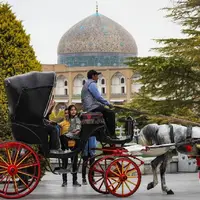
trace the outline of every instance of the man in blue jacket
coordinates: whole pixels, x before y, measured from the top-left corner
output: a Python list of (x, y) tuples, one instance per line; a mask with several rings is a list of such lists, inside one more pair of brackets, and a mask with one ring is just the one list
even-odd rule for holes
[(83, 110), (87, 112), (100, 112), (103, 114), (106, 124), (108, 128), (109, 133), (112, 138), (117, 139), (115, 135), (115, 113), (111, 110), (107, 108), (104, 107), (107, 106), (111, 108), (112, 108), (112, 106), (108, 101), (103, 98), (98, 90), (97, 86), (98, 76), (100, 73), (94, 70), (90, 70), (89, 72), (88, 70), (87, 77), (88, 79), (85, 83), (82, 89), (81, 96), (82, 103), (83, 107)]

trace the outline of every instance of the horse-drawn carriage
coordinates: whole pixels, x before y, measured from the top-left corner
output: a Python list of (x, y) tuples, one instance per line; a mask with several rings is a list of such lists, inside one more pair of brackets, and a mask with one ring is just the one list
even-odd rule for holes
[[(56, 80), (56, 75), (52, 72), (33, 72), (12, 77), (5, 80), (5, 86), (8, 100), (8, 104), (12, 130), (14, 141), (0, 143), (0, 197), (13, 199), (24, 197), (33, 191), (39, 183), (41, 176), (41, 166), (38, 152), (35, 151), (33, 147), (38, 144), (40, 151), (45, 159), (50, 158), (64, 159), (73, 157), (78, 154), (83, 152), (86, 144), (90, 136), (96, 136), (97, 140), (102, 144), (102, 148), (97, 148), (101, 153), (95, 157), (94, 163), (90, 166), (88, 176), (89, 182), (93, 189), (98, 192), (104, 194), (110, 193), (118, 197), (126, 197), (131, 195), (138, 189), (141, 182), (141, 177), (140, 166), (144, 164), (143, 161), (138, 158), (132, 153), (133, 151), (146, 151), (150, 148), (144, 147), (134, 150), (132, 147), (124, 147), (125, 144), (129, 143), (133, 140), (135, 121), (129, 117), (124, 121), (126, 137), (122, 139), (113, 139), (109, 134), (101, 113), (82, 113), (81, 117), (82, 125), (82, 129), (80, 135), (80, 140), (77, 140), (77, 148), (70, 152), (56, 154), (50, 153), (49, 145), (48, 124), (45, 119)], [(50, 170), (54, 173), (66, 173), (69, 169), (64, 169), (60, 166)], [(23, 187), (17, 187), (20, 181)], [(168, 148), (166, 145), (161, 147)], [(130, 153), (129, 148), (132, 152)]]
[[(14, 141), (0, 143), (0, 197), (7, 198), (18, 198), (26, 196), (34, 190), (40, 181), (41, 171), (40, 159), (38, 154), (31, 145), (39, 145), (40, 150), (45, 158), (56, 158), (60, 159), (71, 158), (84, 150), (87, 141), (90, 136), (96, 136), (97, 140), (102, 144), (102, 148), (99, 149), (102, 153), (96, 157), (95, 161), (89, 171), (89, 181), (92, 187), (97, 191), (104, 194), (111, 193), (115, 195), (124, 197), (133, 194), (139, 187), (141, 179), (141, 175), (139, 167), (134, 160), (138, 161), (140, 166), (143, 162), (133, 156), (129, 155), (127, 151), (121, 146), (133, 140), (133, 133), (134, 121), (130, 117), (126, 121), (126, 137), (121, 140), (111, 138), (108, 132), (101, 113), (84, 113), (81, 115), (82, 123), (82, 129), (76, 150), (67, 153), (51, 154), (48, 141), (49, 139), (47, 128), (48, 124), (45, 120), (45, 116), (51, 99), (53, 89), (55, 85), (56, 79), (55, 73), (51, 72), (44, 73), (40, 72), (32, 72), (8, 78), (4, 81), (8, 100), (8, 104), (12, 131)], [(58, 172), (66, 173), (66, 170), (59, 168), (51, 170), (55, 173)], [(23, 187), (18, 187), (18, 182), (22, 183)], [(118, 143), (118, 147), (114, 146)]]

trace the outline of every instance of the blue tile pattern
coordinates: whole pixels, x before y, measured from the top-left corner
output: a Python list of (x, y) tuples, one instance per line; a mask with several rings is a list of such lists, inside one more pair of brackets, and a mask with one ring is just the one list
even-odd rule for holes
[(60, 40), (57, 51), (58, 55), (58, 64), (66, 64), (69, 66), (123, 66), (126, 58), (133, 56), (137, 56), (137, 46), (135, 41), (131, 34), (127, 31), (120, 25), (112, 20), (98, 13), (99, 14), (92, 15), (88, 17), (76, 24), (64, 34)]
[(112, 53), (95, 53), (97, 54), (91, 53), (87, 53), (89, 54), (84, 53), (83, 55), (79, 53), (80, 54), (68, 54), (58, 55), (58, 63), (61, 64), (65, 64), (70, 67), (77, 66), (83, 66), (81, 67), (88, 66), (125, 66), (126, 58), (128, 57), (135, 56), (137, 55), (130, 54)]

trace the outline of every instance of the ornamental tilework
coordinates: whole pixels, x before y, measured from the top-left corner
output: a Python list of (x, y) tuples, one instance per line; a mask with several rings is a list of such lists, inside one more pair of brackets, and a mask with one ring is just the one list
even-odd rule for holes
[(58, 63), (61, 64), (65, 64), (70, 67), (75, 66), (82, 66), (80, 67), (89, 66), (125, 66), (126, 59), (127, 57), (136, 56), (136, 55), (117, 54), (115, 55), (116, 54), (111, 55), (111, 54), (106, 55), (102, 55), (102, 53), (98, 53), (101, 55), (91, 55), (89, 52), (88, 55), (66, 55), (59, 55), (58, 58)]
[(58, 64), (66, 64), (70, 66), (119, 66), (124, 65), (125, 58), (132, 56), (137, 56), (137, 46), (134, 39), (131, 34), (127, 31), (119, 24), (101, 14), (92, 15), (83, 20), (76, 24), (64, 34), (59, 43), (58, 48)]

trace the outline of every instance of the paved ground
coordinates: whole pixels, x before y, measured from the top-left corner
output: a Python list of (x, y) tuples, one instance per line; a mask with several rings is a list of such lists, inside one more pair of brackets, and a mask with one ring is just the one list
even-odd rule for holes
[[(152, 176), (150, 175), (143, 176), (141, 185), (137, 192), (133, 195), (127, 199), (148, 200), (170, 200), (168, 199), (177, 200), (196, 200), (200, 199), (200, 185), (197, 174), (193, 173), (189, 174), (186, 174), (167, 174), (167, 179), (168, 185), (175, 193), (175, 195), (166, 195), (161, 192), (160, 188), (160, 184), (155, 188), (150, 191), (146, 190), (147, 183), (151, 182)], [(26, 200), (32, 199), (37, 200), (35, 199), (46, 200), (62, 200), (81, 199), (85, 200), (90, 199), (106, 200), (107, 199), (116, 199), (116, 197), (109, 195), (103, 195), (95, 192), (89, 185), (78, 188), (73, 188), (70, 180), (68, 186), (64, 188), (61, 187), (61, 176), (49, 174), (48, 172), (44, 177), (42, 181), (36, 189), (28, 196), (22, 199), (28, 199)], [(78, 179), (81, 180), (80, 174)], [(69, 179), (71, 179), (70, 174), (69, 175)]]

